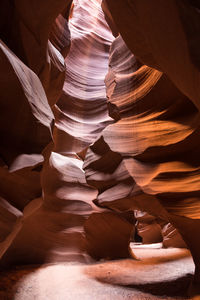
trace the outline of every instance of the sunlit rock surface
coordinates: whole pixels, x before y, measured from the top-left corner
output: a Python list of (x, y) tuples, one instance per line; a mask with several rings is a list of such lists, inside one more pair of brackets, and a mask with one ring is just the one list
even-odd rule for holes
[(166, 220), (163, 220), (158, 217), (153, 216), (148, 214), (148, 213), (136, 210), (135, 209), (136, 226), (138, 234), (138, 235), (142, 237), (142, 243), (145, 244), (149, 244), (162, 242), (163, 247), (165, 248), (170, 247), (181, 248), (185, 248), (187, 247), (180, 234), (171, 224), (166, 222)]
[[(43, 201), (39, 200), (32, 201), (26, 210), (21, 228), (17, 230), (15, 239), (2, 259), (3, 264), (16, 263), (63, 261), (70, 260), (87, 261), (83, 228), (83, 224), (92, 211), (100, 211), (92, 202), (96, 197), (98, 191), (87, 184), (84, 171), (82, 167), (83, 163), (84, 153), (87, 149), (98, 137), (104, 128), (113, 121), (108, 115), (106, 92), (104, 81), (108, 68), (109, 50), (113, 37), (104, 18), (101, 8), (100, 1), (74, 1), (69, 24), (71, 35), (71, 47), (66, 60), (65, 81), (62, 94), (53, 110), (55, 115), (55, 125), (53, 134), (54, 142), (54, 147), (49, 146), (44, 153), (46, 158), (42, 173)], [(64, 27), (63, 16), (59, 15), (53, 28), (58, 31), (57, 37)], [(59, 39), (58, 48), (61, 52), (68, 43)], [(55, 36), (51, 34), (52, 43), (56, 46), (57, 42)]]
[[(110, 65), (110, 69), (106, 80), (107, 88), (107, 92), (109, 100), (114, 106), (110, 106), (110, 111), (120, 119), (116, 124), (111, 125), (105, 130), (103, 135), (111, 150), (119, 152), (126, 157), (125, 162), (126, 168), (141, 191), (149, 195), (155, 196), (159, 199), (169, 212), (195, 218), (198, 218), (200, 213), (200, 203), (198, 199), (200, 193), (199, 189), (200, 183), (199, 169), (200, 165), (199, 156), (200, 144), (198, 139), (200, 122), (198, 111), (191, 101), (177, 89), (167, 77), (160, 72), (145, 65), (140, 66), (135, 58), (127, 48), (122, 39), (119, 36), (113, 43), (111, 52)], [(149, 207), (152, 211), (153, 202), (149, 202)], [(155, 205), (155, 213), (157, 209)]]
[(123, 1), (106, 0), (118, 29), (126, 43), (132, 52), (145, 64), (163, 71), (174, 83), (181, 91), (191, 99), (198, 108), (200, 104), (199, 99), (199, 55), (197, 54), (199, 46), (199, 1), (179, 1), (169, 0), (171, 1), (159, 0), (153, 1), (139, 0), (131, 1), (127, 0)]
[[(157, 43), (158, 39), (157, 35), (148, 35), (152, 43), (147, 45), (140, 31), (143, 25), (147, 28), (149, 17), (143, 20), (140, 3), (136, 1), (137, 12), (143, 21), (140, 28), (134, 22), (132, 27), (132, 5), (127, 12), (127, 18), (122, 17), (116, 22), (125, 41), (136, 57), (128, 49), (121, 37), (114, 38), (105, 20), (100, 1), (75, 0), (70, 10), (71, 1), (58, 0), (55, 4), (52, 0), (42, 2), (16, 1), (16, 8), (10, 7), (10, 13), (14, 18), (14, 22), (8, 27), (9, 35), (2, 34), (1, 52), (3, 65), (2, 82), (3, 92), (2, 111), (6, 113), (2, 120), (2, 136), (6, 138), (1, 150), (1, 173), (6, 183), (1, 189), (0, 199), (0, 214), (6, 217), (2, 221), (1, 253), (3, 265), (22, 263), (34, 263), (68, 261), (90, 261), (89, 254), (97, 259), (104, 258), (119, 258), (131, 256), (129, 241), (135, 227), (120, 212), (138, 209), (168, 220), (168, 212), (197, 219), (200, 213), (199, 194), (199, 134), (198, 91), (188, 78), (194, 70), (195, 84), (198, 84), (198, 75), (189, 58), (188, 49), (184, 48), (185, 56), (180, 57), (189, 64), (189, 72), (182, 83), (184, 70), (182, 65), (175, 79), (172, 67), (166, 65), (166, 52), (159, 56), (152, 45)], [(114, 20), (118, 18), (116, 7), (124, 12), (124, 5), (119, 1), (115, 6), (113, 1), (107, 1), (112, 10)], [(185, 5), (175, 7), (170, 0), (165, 6), (166, 10), (173, 8), (173, 21), (180, 20), (176, 13), (176, 9), (185, 10)], [(51, 139), (51, 127), (54, 119), (50, 106), (55, 116), (53, 142), (47, 146)], [(182, 34), (182, 25), (178, 24), (177, 34), (185, 46)], [(161, 52), (169, 41), (161, 39), (159, 46)], [(165, 231), (167, 238), (175, 230), (168, 225)], [(13, 190), (17, 190), (16, 199), (9, 187), (13, 181)], [(13, 89), (4, 74), (5, 70), (9, 72), (9, 76)], [(6, 20), (4, 15), (1, 28), (4, 33)], [(21, 102), (13, 102), (17, 93)], [(188, 13), (198, 14), (194, 7)], [(41, 184), (39, 175), (43, 164)], [(169, 47), (169, 52), (173, 54), (174, 48)], [(19, 107), (24, 109), (16, 116)], [(181, 59), (177, 59), (177, 67)], [(43, 163), (42, 149), (45, 159)], [(12, 126), (8, 121), (13, 120)], [(124, 27), (129, 28), (126, 33)]]

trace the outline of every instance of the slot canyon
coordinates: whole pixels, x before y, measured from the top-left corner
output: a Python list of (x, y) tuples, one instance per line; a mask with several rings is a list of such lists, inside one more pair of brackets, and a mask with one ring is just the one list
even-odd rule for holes
[(200, 73), (200, 0), (6, 0), (0, 1), (0, 141), (0, 300), (64, 300), (193, 299), (200, 300)]

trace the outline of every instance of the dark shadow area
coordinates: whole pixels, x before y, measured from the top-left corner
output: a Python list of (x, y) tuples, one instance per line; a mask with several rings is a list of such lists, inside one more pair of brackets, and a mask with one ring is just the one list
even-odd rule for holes
[(0, 271), (0, 300), (14, 300), (15, 296), (18, 292), (18, 282), (31, 273), (35, 272), (37, 270), (42, 266), (38, 265), (31, 265), (27, 266), (17, 266), (14, 268), (8, 270), (2, 271)]
[(129, 289), (138, 290), (144, 293), (147, 293), (152, 295), (155, 296), (163, 297), (165, 299), (164, 297), (176, 297), (175, 299), (182, 299), (182, 298), (186, 299), (187, 297), (187, 291), (193, 276), (192, 274), (186, 274), (186, 275), (177, 279), (171, 281), (159, 282), (152, 283), (138, 284), (127, 284), (129, 285), (123, 284), (117, 284), (109, 282), (106, 282), (105, 278), (100, 278), (102, 279), (97, 278), (98, 281), (105, 284), (113, 285)]

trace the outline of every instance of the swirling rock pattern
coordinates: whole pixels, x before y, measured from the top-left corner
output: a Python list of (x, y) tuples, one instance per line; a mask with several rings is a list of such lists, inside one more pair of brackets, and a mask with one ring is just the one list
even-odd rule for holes
[(138, 57), (143, 63), (147, 65), (163, 71), (185, 95), (189, 97), (198, 108), (199, 106), (199, 67), (197, 51), (199, 43), (199, 18), (198, 1), (177, 1), (173, 0), (167, 1), (157, 1), (150, 2), (145, 0), (123, 1), (105, 0), (111, 12), (115, 23), (122, 36), (132, 53)]
[[(142, 63), (148, 65), (140, 67), (138, 71), (134, 72), (137, 78), (140, 72), (145, 69), (160, 72), (161, 78), (151, 86), (152, 80), (145, 81), (149, 87), (149, 92), (139, 99), (134, 95), (132, 99), (136, 109), (132, 113), (134, 124), (132, 132), (134, 145), (132, 149), (124, 142), (120, 148), (122, 152), (131, 154), (133, 158), (126, 160), (126, 166), (130, 174), (146, 195), (156, 195), (168, 211), (170, 219), (181, 232), (192, 254), (195, 265), (195, 272), (194, 283), (191, 288), (190, 295), (200, 294), (200, 243), (195, 237), (200, 228), (199, 173), (199, 63), (197, 51), (199, 44), (199, 7), (197, 1), (149, 1), (120, 1), (106, 0), (108, 6), (119, 31), (130, 49)], [(109, 96), (112, 103), (116, 100), (115, 90), (117, 78), (112, 69), (112, 75), (115, 79), (111, 79), (110, 92)], [(126, 123), (127, 127), (131, 118), (124, 115), (118, 125)], [(120, 111), (115, 108), (114, 115), (119, 119)], [(125, 126), (121, 133), (127, 132)], [(122, 107), (122, 114), (125, 109)]]
[[(115, 124), (109, 126), (104, 132), (104, 139), (112, 149), (120, 153), (126, 157), (125, 163), (128, 171), (142, 191), (147, 194), (156, 195), (162, 202), (168, 211), (198, 219), (200, 206), (198, 199), (199, 195), (199, 143), (197, 137), (199, 134), (199, 112), (190, 100), (182, 94), (176, 88), (161, 72), (146, 66), (140, 66), (136, 70), (136, 58), (129, 52), (120, 36), (114, 41), (111, 54), (110, 71), (107, 77), (108, 96), (109, 100), (116, 107), (117, 113), (121, 119)], [(116, 58), (118, 58), (118, 62), (116, 65)]]
[[(18, 232), (23, 220), (22, 213), (27, 204), (36, 198), (41, 196), (40, 173), (42, 163), (44, 159), (41, 154), (43, 150), (52, 139), (52, 126), (54, 121), (54, 117), (49, 104), (53, 105), (57, 100), (62, 91), (65, 74), (65, 67), (64, 60), (56, 48), (48, 39), (49, 33), (54, 30), (52, 24), (57, 16), (65, 7), (70, 2), (66, 1), (59, 1), (52, 7), (53, 2), (45, 1), (40, 5), (36, 0), (33, 4), (29, 1), (18, 1), (12, 2), (2, 1), (0, 5), (1, 20), (0, 23), (0, 35), (1, 39), (0, 46), (1, 73), (0, 77), (1, 93), (1, 127), (0, 134), (1, 142), (0, 153), (1, 159), (0, 174), (1, 178), (0, 195), (0, 213), (2, 216), (0, 233), (1, 239), (0, 256), (2, 256)], [(57, 34), (52, 32), (53, 37)], [(35, 207), (31, 203), (31, 208)]]
[[(88, 253), (98, 259), (105, 255), (109, 258), (127, 257), (131, 255), (128, 246), (133, 225), (122, 217), (119, 212), (138, 208), (157, 214), (161, 217), (168, 218), (168, 212), (198, 220), (200, 211), (199, 194), (199, 125), (198, 63), (193, 44), (186, 47), (187, 37), (191, 29), (198, 29), (198, 10), (192, 5), (187, 13), (194, 14), (196, 21), (189, 26), (177, 13), (181, 12), (186, 16), (186, 3), (174, 5), (174, 1), (158, 3), (155, 22), (150, 22), (149, 9), (155, 6), (145, 1), (124, 2), (108, 0), (107, 2), (119, 30), (128, 46), (136, 57), (129, 51), (120, 35), (114, 41), (103, 14), (100, 1), (75, 0), (72, 7), (70, 1), (34, 1), (16, 0), (15, 6), (4, 3), (12, 18), (13, 22), (6, 27), (5, 17), (2, 17), (1, 31), (3, 41), (0, 46), (3, 69), (8, 69), (10, 82), (16, 88), (7, 92), (8, 86), (3, 89), (2, 108), (8, 115), (2, 119), (2, 136), (9, 136), (1, 150), (1, 176), (6, 179), (7, 185), (13, 180), (19, 191), (17, 200), (12, 202), (12, 193), (1, 187), (0, 213), (6, 212), (6, 219), (2, 227), (2, 240), (6, 239), (1, 248), (2, 264), (17, 263), (64, 261), (69, 260), (86, 261), (90, 259)], [(163, 10), (172, 11), (172, 22), (168, 30), (175, 29), (179, 40), (169, 39), (169, 33), (164, 40), (157, 31), (157, 21), (163, 29)], [(39, 173), (43, 159), (41, 152), (51, 139), (51, 128), (53, 117), (50, 107), (54, 110), (55, 124), (53, 133), (54, 145), (49, 144), (44, 153), (45, 159), (41, 179), (43, 192), (39, 183)], [(15, 102), (14, 110), (10, 111), (16, 92), (23, 107), (15, 120), (14, 115), (18, 108)], [(19, 136), (15, 136), (15, 131), (6, 120), (13, 120)], [(184, 45), (182, 54), (176, 49), (177, 41)], [(108, 113), (105, 83), (105, 75), (109, 103), (110, 117)], [(172, 64), (177, 57), (175, 66), (178, 71), (176, 75)], [(186, 68), (180, 64), (180, 59), (184, 59)], [(118, 212), (106, 213), (105, 208)], [(108, 71), (108, 62), (111, 43), (112, 44)], [(169, 64), (165, 57), (169, 50)], [(105, 238), (107, 242), (103, 239), (103, 230), (106, 230)], [(11, 224), (10, 229), (5, 225), (7, 221)], [(2, 87), (7, 82), (3, 76)], [(29, 185), (30, 180), (35, 180), (34, 185)], [(117, 35), (116, 27), (112, 27), (113, 32)], [(192, 73), (194, 81), (189, 80)], [(195, 67), (190, 61), (196, 62)], [(67, 21), (70, 17), (69, 28)]]
[[(54, 142), (53, 150), (50, 145), (45, 153), (46, 159), (43, 169), (42, 175), (43, 201), (37, 200), (31, 202), (24, 215), (23, 224), (16, 237), (2, 259), (2, 263), (19, 263), (68, 260), (87, 261), (83, 228), (84, 222), (92, 212), (100, 210), (91, 202), (96, 198), (97, 190), (87, 184), (82, 166), (85, 151), (98, 137), (104, 128), (113, 121), (108, 115), (104, 79), (108, 69), (109, 50), (113, 37), (106, 23), (99, 1), (82, 1), (74, 1), (69, 24), (71, 35), (71, 47), (66, 60), (66, 76), (62, 95), (53, 109), (55, 116), (55, 125), (53, 134)], [(52, 43), (62, 52), (67, 42), (63, 42), (61, 33), (64, 29), (63, 16), (59, 15), (54, 27), (58, 32), (58, 46), (55, 36), (51, 35)], [(26, 247), (21, 246), (26, 243)]]
[[(2, 163), (0, 168), (1, 180), (0, 194), (2, 199), (1, 204), (1, 213), (4, 214), (5, 226), (10, 229), (4, 233), (4, 225), (0, 231), (1, 241), (11, 231), (13, 227), (10, 223), (10, 213), (14, 218), (19, 216), (27, 203), (41, 194), (40, 180), (37, 168), (43, 160), (41, 152), (51, 139), (51, 126), (53, 119), (53, 115), (48, 104), (44, 90), (40, 81), (36, 74), (23, 64), (5, 44), (1, 41), (1, 64), (2, 68), (1, 79), (1, 127), (0, 134), (2, 143), (0, 149)], [(4, 76), (8, 73), (8, 77)], [(12, 83), (12, 89), (10, 86)]]

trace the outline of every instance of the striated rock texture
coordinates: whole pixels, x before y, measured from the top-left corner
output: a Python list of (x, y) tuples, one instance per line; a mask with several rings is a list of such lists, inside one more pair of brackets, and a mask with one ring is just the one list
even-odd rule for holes
[[(56, 47), (56, 43), (53, 44), (47, 39), (51, 31), (53, 37), (57, 36), (57, 44), (62, 37), (63, 46), (69, 47), (69, 30), (59, 27), (60, 32), (55, 30), (56, 24), (52, 29), (52, 25), (57, 15), (71, 2), (62, 0), (55, 3), (47, 1), (40, 2), (22, 1), (2, 1), (0, 5), (0, 59), (1, 63), (0, 82), (1, 89), (0, 96), (1, 125), (0, 134), (1, 143), (0, 150), (0, 213), (1, 217), (0, 236), (1, 245), (0, 250), (0, 257), (4, 253), (16, 234), (22, 222), (23, 211), (29, 202), (40, 197), (42, 193), (40, 181), (40, 172), (44, 158), (41, 154), (44, 149), (52, 139), (52, 129), (54, 121), (54, 117), (51, 109), (49, 105), (53, 105), (61, 94), (65, 76), (65, 66), (63, 58)], [(63, 39), (62, 31), (66, 33)], [(67, 43), (63, 41), (67, 39)]]
[[(130, 238), (134, 231), (134, 223), (125, 212), (138, 209), (168, 220), (170, 214), (178, 215), (198, 219), (200, 214), (199, 189), (199, 149), (200, 145), (198, 141), (200, 121), (198, 109), (198, 60), (193, 43), (186, 47), (187, 35), (193, 29), (198, 30), (198, 10), (192, 5), (187, 12), (187, 0), (182, 4), (177, 1), (147, 3), (147, 1), (106, 1), (117, 26), (112, 22), (111, 15), (106, 17), (114, 35), (118, 36), (115, 40), (106, 22), (100, 0), (75, 0), (71, 7), (71, 1), (45, 1), (41, 3), (15, 0), (15, 5), (2, 1), (6, 14), (2, 16), (1, 32), (3, 41), (0, 45), (2, 56), (2, 70), (9, 73), (7, 78), (1, 73), (2, 96), (1, 101), (3, 115), (0, 135), (4, 142), (1, 147), (0, 175), (6, 184), (0, 184), (0, 214), (6, 217), (2, 220), (1, 247), (0, 256), (2, 265), (21, 263), (36, 263), (62, 261), (90, 261), (92, 255), (95, 259), (130, 257), (131, 253), (129, 247)], [(162, 18), (165, 8), (167, 12), (172, 11), (172, 22), (167, 29)], [(196, 21), (189, 27), (182, 17), (191, 13)], [(175, 230), (168, 224), (165, 229), (167, 238)], [(54, 119), (51, 108), (55, 117), (55, 124), (53, 128), (53, 143), (48, 144), (51, 140), (51, 127)], [(183, 53), (177, 46), (177, 41), (183, 46)], [(162, 29), (168, 31), (160, 39)], [(8, 27), (6, 17), (12, 20)], [(156, 18), (152, 18), (152, 7)], [(176, 30), (173, 35), (172, 24)], [(17, 196), (13, 195), (13, 191), (17, 191)], [(186, 28), (184, 32), (182, 21)], [(43, 164), (41, 179), (40, 172)], [(193, 73), (193, 80), (189, 79)], [(118, 29), (122, 36), (118, 35)]]
[[(108, 99), (116, 106), (110, 106), (110, 114), (117, 120), (121, 118), (121, 120), (105, 129), (102, 134), (102, 138), (97, 141), (87, 152), (84, 167), (88, 184), (98, 187), (98, 194), (95, 203), (99, 206), (108, 208), (118, 212), (136, 209), (145, 209), (157, 216), (168, 219), (167, 213), (160, 205), (156, 199), (149, 198), (143, 191), (132, 175), (129, 170), (133, 153), (139, 144), (137, 140), (138, 135), (135, 129), (136, 120), (136, 115), (140, 107), (148, 110), (150, 107), (150, 103), (146, 103), (147, 109), (143, 103), (132, 103), (141, 99), (143, 94), (147, 94), (154, 84), (159, 80), (161, 73), (144, 66), (141, 70), (137, 72), (141, 65), (129, 51), (120, 36), (113, 43), (111, 50), (110, 63), (109, 62), (110, 69), (106, 78)], [(170, 241), (170, 234), (162, 236), (161, 228), (156, 221), (155, 225), (146, 224), (144, 242), (158, 242), (166, 238)], [(169, 232), (174, 231), (174, 241), (171, 240), (171, 245), (186, 246), (175, 229), (171, 226)], [(120, 109), (117, 109), (116, 103), (125, 110), (124, 114), (120, 114)], [(148, 138), (149, 132), (145, 124), (144, 131)], [(136, 174), (143, 176), (142, 173), (136, 171)], [(140, 195), (139, 201), (135, 199)], [(145, 147), (145, 140), (144, 144), (140, 144)], [(145, 120), (148, 121), (148, 116)], [(151, 82), (150, 86), (147, 85)], [(112, 150), (108, 147), (111, 146)], [(170, 243), (164, 245), (170, 245)]]
[(142, 243), (145, 244), (157, 243), (162, 242), (162, 246), (165, 248), (171, 247), (180, 248), (187, 248), (187, 247), (180, 234), (172, 225), (172, 224), (166, 222), (166, 220), (163, 220), (158, 217), (153, 216), (148, 214), (148, 213), (136, 210), (135, 212), (136, 224), (137, 231), (139, 236), (142, 237)]
[[(124, 257), (129, 255), (129, 243), (131, 234), (134, 228), (132, 224), (113, 213), (101, 214), (100, 221), (97, 212), (85, 225), (87, 237), (87, 243), (85, 239), (84, 224), (89, 215), (94, 211), (104, 211), (97, 208), (93, 203), (97, 195), (97, 189), (88, 185), (83, 168), (83, 160), (88, 147), (99, 137), (103, 129), (113, 121), (108, 115), (106, 92), (104, 80), (108, 69), (109, 50), (113, 37), (104, 18), (101, 6), (101, 1), (90, 1), (80, 0), (74, 1), (70, 14), (69, 27), (71, 35), (71, 46), (66, 59), (65, 81), (62, 94), (53, 109), (55, 117), (55, 124), (53, 133), (54, 145), (49, 145), (44, 154), (46, 159), (42, 172), (41, 180), (43, 191), (43, 199), (35, 199), (24, 209), (23, 224), (15, 229), (13, 241), (3, 256), (1, 261), (4, 265), (16, 263), (35, 263), (59, 261), (88, 261), (89, 257), (87, 252), (96, 258), (107, 257)], [(53, 31), (50, 36), (51, 41), (61, 53), (67, 53), (66, 48), (70, 41), (64, 38), (68, 36), (66, 22), (63, 18), (66, 12), (59, 15), (53, 27)], [(106, 244), (104, 238), (103, 252), (95, 253), (96, 245), (90, 231), (90, 227), (96, 226), (96, 221), (103, 230), (107, 230), (112, 249), (109, 244), (106, 250)], [(56, 80), (52, 89), (59, 91)], [(49, 88), (46, 93), (50, 93), (50, 104), (52, 104), (51, 98), (52, 94)], [(110, 237), (114, 236), (115, 231), (115, 245)], [(95, 237), (95, 241), (102, 242)], [(60, 33), (64, 30), (64, 36)], [(51, 78), (55, 78), (54, 72)], [(114, 251), (117, 245), (118, 251)], [(121, 227), (121, 231), (116, 229)]]
[[(115, 124), (111, 125), (105, 130), (103, 135), (110, 148), (120, 153), (126, 157), (125, 162), (126, 167), (129, 173), (138, 186), (145, 194), (154, 195), (159, 199), (169, 212), (193, 218), (198, 218), (200, 213), (199, 190), (200, 182), (199, 169), (200, 163), (198, 154), (200, 145), (198, 138), (200, 121), (198, 111), (191, 101), (177, 89), (167, 77), (159, 71), (144, 65), (139, 66), (136, 59), (127, 48), (120, 36), (119, 36), (113, 43), (111, 52), (110, 69), (106, 80), (108, 89), (108, 96), (109, 100), (114, 106), (114, 117), (117, 113), (117, 117), (121, 119)], [(113, 116), (113, 109), (111, 106), (111, 113)]]
[(118, 30), (129, 48), (134, 55), (140, 59), (140, 61), (147, 65), (163, 71), (185, 95), (189, 97), (199, 109), (199, 106), (199, 57), (198, 53), (199, 41), (199, 1), (190, 1), (186, 0), (182, 1), (170, 0), (171, 1), (159, 0), (151, 1), (141, 0), (137, 0), (131, 1), (127, 0), (123, 1), (106, 0), (106, 1)]
[[(118, 132), (124, 137), (120, 146), (109, 138), (110, 148), (130, 156), (126, 161), (126, 167), (140, 189), (148, 196), (152, 195), (151, 199), (159, 199), (173, 224), (179, 229), (192, 254), (195, 264), (195, 272), (194, 283), (190, 291), (192, 295), (200, 293), (200, 242), (195, 238), (200, 229), (200, 212), (199, 189), (200, 184), (199, 137), (199, 60), (197, 52), (199, 45), (199, 14), (198, 1), (177, 1), (173, 0), (167, 1), (120, 1), (106, 0), (108, 6), (120, 33), (131, 51), (143, 65), (137, 69), (134, 69), (135, 62), (128, 62), (132, 68), (132, 75), (127, 70), (127, 65), (123, 67), (124, 62), (116, 66), (114, 60), (107, 80), (108, 92), (108, 99), (115, 106), (111, 106), (111, 113), (117, 119), (121, 119), (118, 123)], [(117, 89), (128, 74), (130, 79), (126, 83), (125, 98), (121, 94), (119, 99)], [(120, 56), (114, 48), (111, 57), (115, 55), (120, 59), (124, 50), (119, 50)], [(144, 210), (148, 211), (153, 208), (149, 202)], [(131, 79), (134, 90), (130, 88)], [(133, 101), (126, 101), (128, 96)], [(159, 211), (154, 204), (155, 212)], [(108, 141), (104, 134), (104, 140)], [(144, 204), (143, 198), (140, 204)]]

